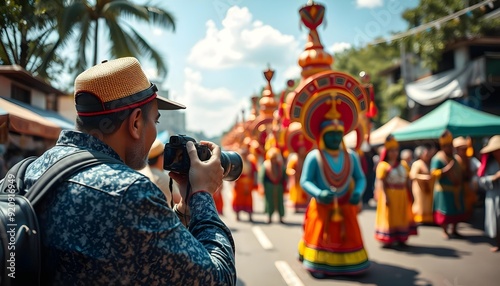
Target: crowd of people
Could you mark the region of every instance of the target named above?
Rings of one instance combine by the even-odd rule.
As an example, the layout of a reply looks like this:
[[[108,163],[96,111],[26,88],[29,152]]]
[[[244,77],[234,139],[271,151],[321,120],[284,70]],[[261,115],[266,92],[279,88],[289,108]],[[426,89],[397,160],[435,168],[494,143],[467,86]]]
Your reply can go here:
[[[411,165],[409,176],[411,183],[411,194],[413,221],[418,224],[441,226],[444,239],[459,238],[464,237],[459,231],[458,223],[470,222],[474,215],[474,211],[478,205],[485,205],[485,233],[490,237],[495,239],[494,246],[490,249],[494,252],[498,251],[499,241],[497,233],[499,226],[497,222],[500,218],[499,200],[500,172],[497,159],[500,155],[500,135],[492,136],[484,147],[475,152],[472,146],[471,139],[460,136],[454,138],[453,134],[446,129],[439,138],[438,142],[439,150],[431,145],[423,145],[415,148],[415,160]],[[479,201],[480,197],[485,197],[484,201]],[[489,173],[484,172],[489,167]],[[481,162],[478,157],[482,158]]]
[[[375,237],[385,248],[395,244],[404,245],[410,235],[417,235],[417,225],[437,225],[442,228],[444,239],[461,238],[458,228],[459,222],[468,222],[472,217],[476,206],[483,203],[478,198],[486,196],[486,232],[492,238],[497,237],[497,219],[499,215],[498,189],[500,173],[495,173],[495,154],[499,153],[500,145],[497,141],[500,136],[493,136],[487,146],[477,152],[475,156],[471,144],[471,138],[455,137],[447,130],[439,137],[438,144],[428,143],[417,146],[413,150],[409,149],[400,150],[399,144],[393,136],[389,136],[380,150],[379,158],[372,171],[376,177],[373,188],[373,197],[376,203]],[[249,193],[259,190],[265,196],[266,210],[270,217],[274,208],[279,212],[281,222],[283,217],[283,195],[288,192],[291,200],[292,193],[290,189],[298,187],[294,184],[298,179],[292,169],[288,167],[287,177],[283,175],[282,159],[277,149],[269,150],[268,156],[273,157],[280,156],[279,164],[275,164],[278,176],[271,176],[271,164],[266,168],[261,168],[259,179],[256,174],[259,169],[254,155],[248,168],[254,170],[253,180],[244,175],[242,180],[249,181],[245,188],[235,185],[233,192],[233,209],[238,213],[243,210],[251,215],[252,211]],[[315,207],[315,202],[311,203],[311,198],[321,198],[320,194],[312,190],[306,178],[317,168],[310,166],[309,159],[302,168],[303,173],[299,203],[303,205],[304,197],[308,208]],[[290,167],[295,164],[297,154],[293,153],[290,157]],[[273,185],[273,191],[269,191],[270,177],[278,183]],[[241,192],[247,195],[246,203],[240,203]],[[327,178],[335,178],[336,172],[331,172]],[[331,187],[333,183],[326,183],[322,188]],[[245,149],[245,156],[253,156]],[[478,154],[483,157],[482,162],[476,157]],[[491,249],[497,252],[498,244]],[[487,164],[490,169],[486,172]],[[264,185],[268,185],[266,192]],[[366,190],[371,189],[366,185]]]
[[[499,251],[500,241],[500,135],[492,136],[488,142],[474,152],[471,139],[460,136],[456,137],[446,129],[436,142],[425,143],[414,148],[401,150],[400,143],[390,134],[381,148],[372,170],[363,170],[358,153],[345,147],[342,141],[342,124],[336,121],[326,121],[321,125],[324,129],[317,141],[317,148],[307,154],[301,167],[300,188],[307,201],[303,227],[304,233],[299,243],[299,258],[314,277],[344,274],[356,274],[364,271],[369,265],[356,216],[361,208],[359,203],[364,191],[373,189],[373,198],[376,202],[375,238],[383,248],[406,247],[409,237],[418,234],[418,227],[423,225],[441,227],[444,239],[463,238],[458,224],[470,222],[479,206],[483,205],[480,198],[484,198],[485,214],[485,233],[494,240],[491,252]],[[283,197],[287,192],[293,207],[297,196],[291,193],[292,187],[296,193],[297,177],[290,167],[285,174],[281,156],[275,147],[266,154],[264,162],[259,166],[257,157],[246,151],[245,156],[250,158],[249,175],[254,174],[252,180],[247,176],[242,177],[245,182],[244,186],[236,183],[233,189],[233,209],[238,213],[243,210],[251,215],[253,211],[250,192],[257,191],[263,196],[270,224],[272,212],[276,209],[283,223]],[[371,189],[367,184],[368,171],[376,175]],[[293,153],[288,156],[292,162],[286,164],[293,167],[297,154]],[[246,202],[242,204],[239,197],[247,196]],[[308,244],[318,248],[308,248]],[[343,261],[340,265],[333,261]]]

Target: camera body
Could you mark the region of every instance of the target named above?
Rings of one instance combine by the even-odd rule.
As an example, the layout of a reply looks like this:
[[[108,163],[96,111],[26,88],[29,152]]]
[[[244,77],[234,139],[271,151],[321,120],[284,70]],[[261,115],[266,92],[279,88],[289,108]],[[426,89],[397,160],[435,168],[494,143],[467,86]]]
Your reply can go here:
[[[202,161],[208,160],[212,156],[210,149],[205,145],[196,143],[196,140],[189,136],[177,134],[179,135],[172,135],[169,142],[165,144],[164,153],[164,164],[163,168],[166,170],[182,174],[188,174],[190,167],[190,159],[186,147],[186,143],[190,141],[193,142],[198,154],[198,158]],[[239,178],[242,172],[243,164],[241,157],[238,153],[230,151],[221,151],[221,164],[224,170],[224,174],[223,179],[229,181],[233,181]]]
[[[196,148],[198,156],[201,161],[207,161],[211,156],[211,152],[207,146],[196,143],[196,140],[190,137],[183,135],[174,135],[170,137],[170,141],[165,144],[164,155],[164,169],[170,171],[182,174],[186,174],[189,172],[190,164],[190,160],[187,151],[186,147],[186,143],[190,141],[193,142]]]

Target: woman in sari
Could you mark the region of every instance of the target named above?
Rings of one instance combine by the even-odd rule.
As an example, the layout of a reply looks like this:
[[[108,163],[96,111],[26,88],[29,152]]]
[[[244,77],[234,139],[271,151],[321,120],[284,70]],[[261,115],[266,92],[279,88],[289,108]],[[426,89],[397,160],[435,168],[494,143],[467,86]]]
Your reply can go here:
[[[399,145],[392,135],[389,135],[384,145],[385,149],[382,154],[380,161],[376,169],[376,175],[375,190],[377,194],[377,206],[375,230],[375,238],[382,243],[384,247],[388,247],[395,243],[404,246],[410,235],[417,235],[416,229],[411,208],[412,198],[410,197],[409,186],[409,170],[407,164],[403,164],[399,156]]]

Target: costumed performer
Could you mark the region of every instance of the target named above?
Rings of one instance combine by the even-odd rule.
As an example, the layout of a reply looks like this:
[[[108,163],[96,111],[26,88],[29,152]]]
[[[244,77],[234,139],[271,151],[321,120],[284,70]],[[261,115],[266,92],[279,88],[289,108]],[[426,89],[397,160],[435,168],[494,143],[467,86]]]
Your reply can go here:
[[[375,190],[377,194],[377,206],[375,228],[375,238],[382,243],[384,247],[388,247],[395,243],[404,246],[409,236],[417,234],[412,212],[411,209],[411,201],[409,189],[409,170],[408,165],[403,163],[400,157],[399,144],[392,135],[388,135],[384,144],[385,149],[382,152],[381,157],[376,169],[376,175]]]
[[[240,212],[244,212],[248,213],[249,221],[252,222],[253,204],[253,192],[257,187],[257,164],[255,156],[251,154],[248,147],[244,146],[239,152],[242,158],[243,164],[243,169],[241,174],[239,178],[234,182],[233,193],[233,198],[232,207],[236,214],[237,221],[240,221]]]
[[[278,212],[280,223],[284,223],[283,218],[285,214],[284,201],[284,195],[286,184],[286,171],[281,153],[279,149],[275,147],[271,147],[266,153],[266,157],[264,161],[261,165],[258,171],[258,184],[259,192],[264,194],[265,202],[265,211],[268,216],[267,224],[272,222],[272,216],[274,212]]]
[[[310,196],[305,192],[300,184],[300,179],[303,168],[303,163],[308,152],[308,151],[312,149],[312,144],[310,141],[306,141],[300,129],[293,132],[289,133],[287,138],[289,149],[293,152],[288,156],[287,165],[288,184],[289,190],[289,198],[293,206],[295,213],[304,212],[310,200]],[[293,126],[300,123],[293,122],[291,126]]]
[[[459,136],[453,140],[453,146],[455,149],[455,160],[459,163],[463,173],[462,178],[462,182],[464,194],[464,198],[465,212],[466,220],[471,218],[473,214],[474,208],[478,200],[477,195],[478,182],[477,172],[480,165],[480,161],[471,154],[468,156],[467,152],[469,148],[467,139],[461,136]]]
[[[299,259],[307,270],[316,278],[322,278],[328,276],[358,274],[368,269],[369,265],[368,255],[364,247],[357,219],[357,215],[359,211],[359,202],[366,185],[366,179],[361,167],[357,153],[345,147],[342,139],[345,132],[343,121],[339,120],[340,115],[336,108],[335,96],[330,102],[331,108],[320,125],[316,140],[318,149],[312,150],[306,157],[300,182],[304,190],[312,197],[306,212],[303,227],[304,231],[303,236],[299,244]]]
[[[440,151],[435,154],[431,160],[431,173],[434,178],[434,183],[433,210],[434,222],[438,225],[442,227],[444,236],[447,240],[452,237],[461,237],[457,230],[457,224],[465,220],[465,212],[462,181],[462,171],[460,166],[454,157],[452,144],[453,136],[449,130],[445,130],[439,138]],[[450,234],[448,226],[451,225],[452,229]]]

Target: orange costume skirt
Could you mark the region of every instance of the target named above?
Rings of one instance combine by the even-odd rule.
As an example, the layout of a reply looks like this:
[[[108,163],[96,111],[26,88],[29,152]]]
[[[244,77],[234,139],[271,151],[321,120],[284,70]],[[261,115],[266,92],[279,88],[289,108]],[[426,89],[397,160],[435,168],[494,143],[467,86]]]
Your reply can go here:
[[[253,213],[253,200],[252,193],[254,189],[255,185],[255,181],[252,177],[242,174],[240,178],[235,181],[233,191],[233,199],[232,206],[234,211],[237,212],[244,211],[248,213]]]
[[[369,265],[368,255],[364,248],[362,238],[357,219],[359,209],[357,205],[353,205],[346,202],[339,201],[339,207],[342,218],[340,221],[334,219],[333,215],[334,211],[334,204],[325,204],[317,203],[316,199],[312,198],[305,214],[304,227],[304,234],[302,239],[299,243],[299,259],[308,271],[320,273],[328,275],[341,275],[358,274],[368,269]]]

